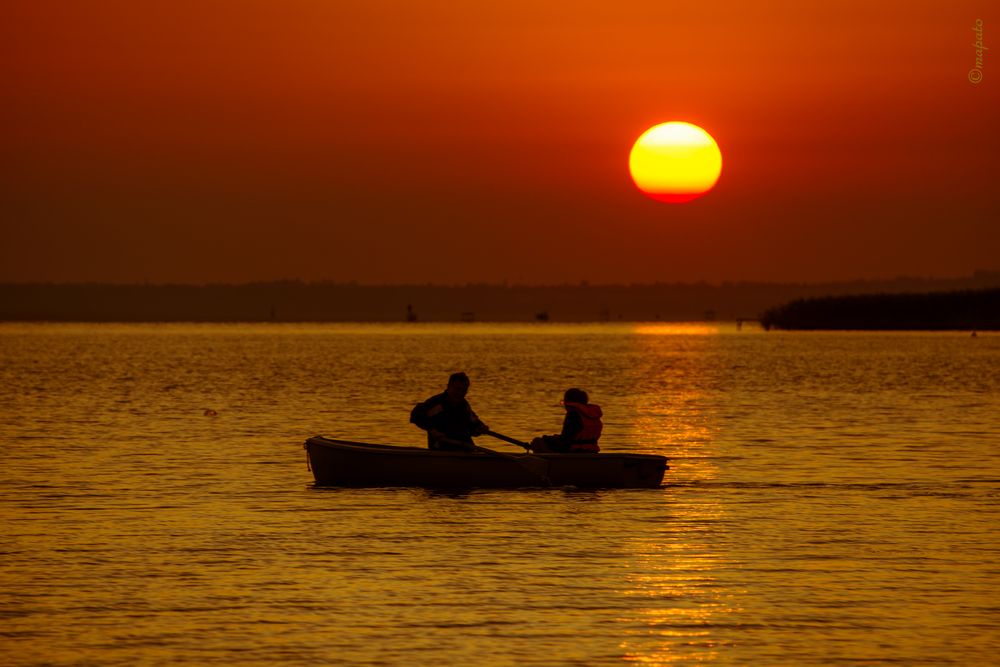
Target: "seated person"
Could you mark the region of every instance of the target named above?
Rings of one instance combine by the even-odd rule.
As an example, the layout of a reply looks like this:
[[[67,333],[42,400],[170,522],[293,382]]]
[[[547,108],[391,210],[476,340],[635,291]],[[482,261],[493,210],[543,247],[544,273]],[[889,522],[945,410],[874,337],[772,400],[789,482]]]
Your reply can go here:
[[[565,391],[563,402],[566,412],[561,433],[557,435],[549,435],[536,438],[530,443],[533,452],[599,453],[598,441],[603,430],[602,411],[599,405],[589,403],[587,393],[580,389],[572,388]]]
[[[428,448],[439,450],[472,451],[477,449],[471,437],[483,434],[489,429],[472,410],[470,404],[465,398],[470,385],[470,380],[464,372],[451,374],[445,391],[415,406],[411,412],[410,421],[428,433]]]

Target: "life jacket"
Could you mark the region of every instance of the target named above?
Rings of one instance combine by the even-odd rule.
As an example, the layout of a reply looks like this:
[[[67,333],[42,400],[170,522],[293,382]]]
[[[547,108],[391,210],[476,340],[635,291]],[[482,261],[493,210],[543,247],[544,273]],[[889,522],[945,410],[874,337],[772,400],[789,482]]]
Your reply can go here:
[[[601,407],[595,404],[563,403],[566,408],[573,411],[580,416],[583,425],[581,430],[575,434],[570,445],[570,451],[596,453],[600,450],[598,442],[603,430],[602,413]]]

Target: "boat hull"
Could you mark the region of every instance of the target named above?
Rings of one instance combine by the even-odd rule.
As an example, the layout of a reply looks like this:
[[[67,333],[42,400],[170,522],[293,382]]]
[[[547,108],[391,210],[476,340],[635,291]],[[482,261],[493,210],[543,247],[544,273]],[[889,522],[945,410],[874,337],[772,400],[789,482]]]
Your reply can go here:
[[[421,448],[367,444],[315,436],[306,441],[305,446],[316,484],[323,486],[456,488],[514,488],[564,486],[588,488],[655,488],[660,487],[668,460],[663,456],[619,453],[587,454],[518,454],[438,451]]]

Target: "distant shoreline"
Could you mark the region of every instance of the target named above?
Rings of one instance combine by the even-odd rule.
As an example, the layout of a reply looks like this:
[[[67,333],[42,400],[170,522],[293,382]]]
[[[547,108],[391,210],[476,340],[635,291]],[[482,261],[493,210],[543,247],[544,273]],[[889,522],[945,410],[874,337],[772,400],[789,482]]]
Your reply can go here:
[[[480,284],[456,286],[422,285],[367,285],[287,281],[233,285],[145,285],[18,283],[0,284],[0,322],[213,322],[217,323],[252,322],[547,322],[570,323],[599,322],[639,322],[754,321],[795,301],[835,296],[889,294],[923,294],[1000,288],[1000,271],[977,271],[972,277],[952,279],[899,278],[895,280],[813,284],[751,283],[689,283],[630,285],[515,286]]]

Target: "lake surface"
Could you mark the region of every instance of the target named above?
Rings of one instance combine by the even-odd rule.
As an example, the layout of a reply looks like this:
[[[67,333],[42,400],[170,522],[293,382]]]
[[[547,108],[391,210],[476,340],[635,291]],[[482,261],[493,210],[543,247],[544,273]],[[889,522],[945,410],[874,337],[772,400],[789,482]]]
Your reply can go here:
[[[994,664],[1000,649],[1000,335],[957,333],[766,333],[720,325],[5,325],[0,328],[0,651],[4,665],[541,665],[796,664]],[[315,489],[301,443],[313,434],[419,446],[424,435],[406,421],[412,404],[442,390],[449,372],[464,369],[472,379],[469,400],[492,429],[521,439],[560,430],[562,390],[582,386],[606,411],[604,450],[666,454],[671,466],[662,489],[585,491],[569,489],[444,493],[413,489]],[[512,452],[517,448],[484,438],[479,443]]]

